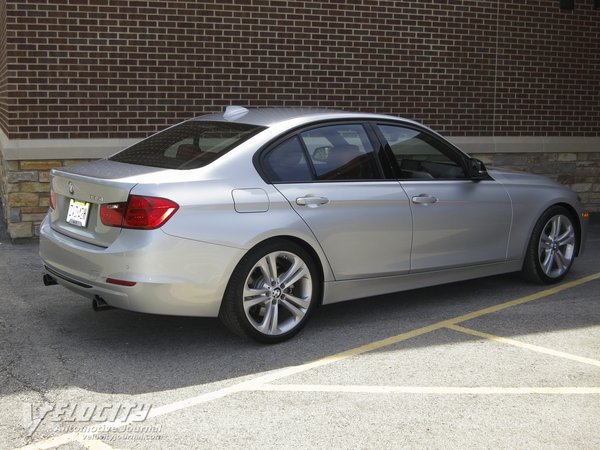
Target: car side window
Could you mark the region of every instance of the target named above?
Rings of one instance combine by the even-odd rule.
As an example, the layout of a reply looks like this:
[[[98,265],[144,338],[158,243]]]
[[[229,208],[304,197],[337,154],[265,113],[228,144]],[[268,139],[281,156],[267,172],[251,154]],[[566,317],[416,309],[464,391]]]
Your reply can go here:
[[[386,141],[393,155],[399,170],[399,176],[401,180],[466,179],[465,173],[459,156],[442,151],[431,138],[418,130],[392,125],[379,124],[378,127]]]
[[[264,167],[266,174],[271,182],[301,182],[312,181],[312,175],[301,144],[297,137],[292,137],[272,149],[267,155],[264,161]]]
[[[317,180],[370,180],[382,178],[379,169],[374,148],[363,126],[359,124],[338,124],[306,130],[299,135],[308,153],[315,171]]]

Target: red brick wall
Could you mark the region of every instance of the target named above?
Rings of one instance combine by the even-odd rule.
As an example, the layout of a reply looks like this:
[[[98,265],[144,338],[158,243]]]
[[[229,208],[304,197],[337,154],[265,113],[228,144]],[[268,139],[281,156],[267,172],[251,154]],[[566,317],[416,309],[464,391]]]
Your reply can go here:
[[[403,1],[339,0],[319,2],[249,0],[244,1],[6,0],[7,21],[8,86],[3,90],[0,80],[0,126],[12,138],[54,138],[139,137],[181,119],[217,110],[230,103],[254,106],[321,106],[399,114],[420,120],[449,135],[596,135],[600,134],[600,11],[592,10],[593,0],[577,0],[575,12],[559,11],[559,0],[433,0]],[[7,120],[7,102],[11,105]]]
[[[8,129],[8,103],[7,80],[7,65],[6,42],[6,1],[0,0],[0,128],[6,132]]]

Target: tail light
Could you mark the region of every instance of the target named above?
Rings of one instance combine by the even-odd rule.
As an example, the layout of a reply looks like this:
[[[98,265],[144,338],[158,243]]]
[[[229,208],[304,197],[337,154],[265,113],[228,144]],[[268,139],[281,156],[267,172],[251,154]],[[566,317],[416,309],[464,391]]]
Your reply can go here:
[[[49,205],[52,210],[56,209],[57,201],[56,194],[52,186],[50,189]]]
[[[179,205],[172,201],[164,198],[130,195],[127,202],[103,204],[100,208],[100,218],[102,223],[107,226],[136,229],[144,229],[148,230],[158,228],[166,223],[178,209]]]

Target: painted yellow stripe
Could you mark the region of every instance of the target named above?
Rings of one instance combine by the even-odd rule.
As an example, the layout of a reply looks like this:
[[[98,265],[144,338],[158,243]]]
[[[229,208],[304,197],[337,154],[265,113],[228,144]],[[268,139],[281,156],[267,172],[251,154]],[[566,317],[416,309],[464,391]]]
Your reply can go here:
[[[544,298],[581,285],[600,279],[600,272],[594,274],[540,291],[536,293],[459,316],[391,337],[373,342],[342,352],[313,361],[302,365],[285,368],[273,373],[255,379],[257,383],[267,383],[284,377],[329,364],[368,352],[376,350],[444,328],[449,327],[462,322],[470,320],[506,309],[512,307]]]
[[[523,342],[512,339],[494,335],[487,333],[456,325],[451,325],[446,328],[456,331],[478,337],[530,350],[541,353],[559,357],[599,367],[600,367],[600,361],[593,359],[571,354]]]
[[[216,391],[203,394],[159,407],[151,410],[148,418],[152,418],[179,411],[193,406],[214,400],[239,392],[251,390],[256,390],[264,384],[362,354],[382,348],[469,320],[542,298],[600,279],[600,272],[523,297],[459,316],[391,337],[376,341],[310,362],[296,366],[286,367]],[[26,450],[54,448],[65,443],[86,439],[82,433],[71,433],[35,443],[19,450]],[[125,427],[133,422],[116,422],[114,423],[103,423],[105,429]]]
[[[476,318],[529,302],[544,298],[581,285],[593,281],[600,279],[600,272],[586,277],[546,289],[530,295],[469,313],[391,337],[373,342],[310,362],[296,366],[287,367],[217,391],[190,398],[154,409],[150,412],[150,417],[160,416],[203,403],[238,392],[252,390],[260,390],[263,385],[283,378],[350,358],[368,352],[392,345],[444,328],[452,328],[458,323]],[[556,356],[563,352],[555,352]],[[589,359],[584,358],[589,364]]]
[[[453,319],[446,321],[450,324],[455,324],[466,321],[506,309],[512,307],[550,296],[575,287],[600,279],[600,272],[562,284],[557,285],[551,288],[546,289],[533,294],[510,301],[479,310],[459,316]]]
[[[550,296],[575,287],[600,279],[600,272],[569,282],[552,287],[527,296],[462,315],[427,326],[394,336],[373,342],[310,362],[296,366],[292,366],[280,369],[227,388],[197,397],[184,400],[172,405],[165,405],[165,412],[173,407],[173,411],[207,401],[214,398],[219,398],[234,392],[247,390],[252,387],[275,381],[293,375],[372,351],[392,345],[444,328],[450,327],[458,323],[476,318],[529,302]],[[157,414],[162,416],[163,410],[157,407]],[[149,414],[153,415],[154,410]]]
[[[447,395],[476,395],[537,394],[569,395],[600,394],[600,387],[482,387],[430,386],[378,386],[356,385],[320,385],[298,384],[264,384],[253,389],[259,391],[284,392],[321,392],[346,393],[391,394],[424,394]]]

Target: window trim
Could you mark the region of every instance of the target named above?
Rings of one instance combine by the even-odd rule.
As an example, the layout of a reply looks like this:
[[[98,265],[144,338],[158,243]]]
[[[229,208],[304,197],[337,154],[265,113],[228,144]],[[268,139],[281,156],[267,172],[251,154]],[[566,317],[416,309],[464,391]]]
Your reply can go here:
[[[261,147],[253,156],[253,164],[258,173],[265,182],[272,185],[281,184],[331,183],[386,182],[390,181],[381,165],[380,154],[383,148],[380,140],[372,129],[371,121],[362,119],[349,120],[339,119],[331,119],[314,123],[301,125],[277,137]],[[379,173],[380,178],[374,179],[363,179],[321,180],[317,179],[316,171],[305,144],[301,138],[300,134],[314,129],[338,125],[358,125],[362,126],[369,141],[372,145],[376,169]],[[313,179],[309,181],[274,181],[270,180],[265,168],[265,160],[269,153],[281,144],[292,137],[296,137],[302,147],[312,175]]]
[[[430,132],[428,129],[420,127],[410,123],[399,123],[392,121],[379,120],[371,122],[375,133],[380,141],[383,151],[386,155],[395,174],[395,180],[402,182],[421,182],[450,181],[473,181],[469,175],[468,165],[469,157],[458,148],[436,133]],[[421,179],[406,179],[401,177],[398,171],[398,166],[395,162],[395,156],[378,125],[389,126],[395,126],[416,131],[428,137],[432,142],[423,140],[451,160],[455,160],[450,156],[454,156],[460,161],[460,165],[465,175],[465,178],[443,178]]]
[[[336,119],[323,120],[308,124],[303,124],[293,128],[276,137],[259,148],[253,156],[252,161],[255,169],[264,182],[271,185],[278,184],[319,183],[352,182],[376,182],[391,181],[406,182],[457,181],[481,181],[483,180],[470,178],[468,167],[470,156],[436,132],[416,123],[400,119],[396,120],[392,119],[387,120],[383,119],[360,118],[354,119]],[[263,168],[263,160],[267,153],[273,148],[292,136],[311,129],[332,124],[361,124],[365,129],[377,156],[377,166],[383,178],[368,180],[315,180],[300,182],[272,182],[267,175]],[[416,179],[406,180],[400,177],[397,171],[397,165],[393,163],[395,159],[385,139],[378,128],[379,124],[402,127],[414,130],[426,135],[437,144],[436,148],[445,150],[441,153],[455,155],[460,159],[463,170],[468,177],[462,179],[444,179],[420,180]],[[383,161],[387,161],[391,174],[386,174],[387,169],[383,168]],[[307,154],[305,154],[312,172],[312,162]],[[490,174],[484,180],[494,181]],[[300,140],[302,147],[304,143]]]

